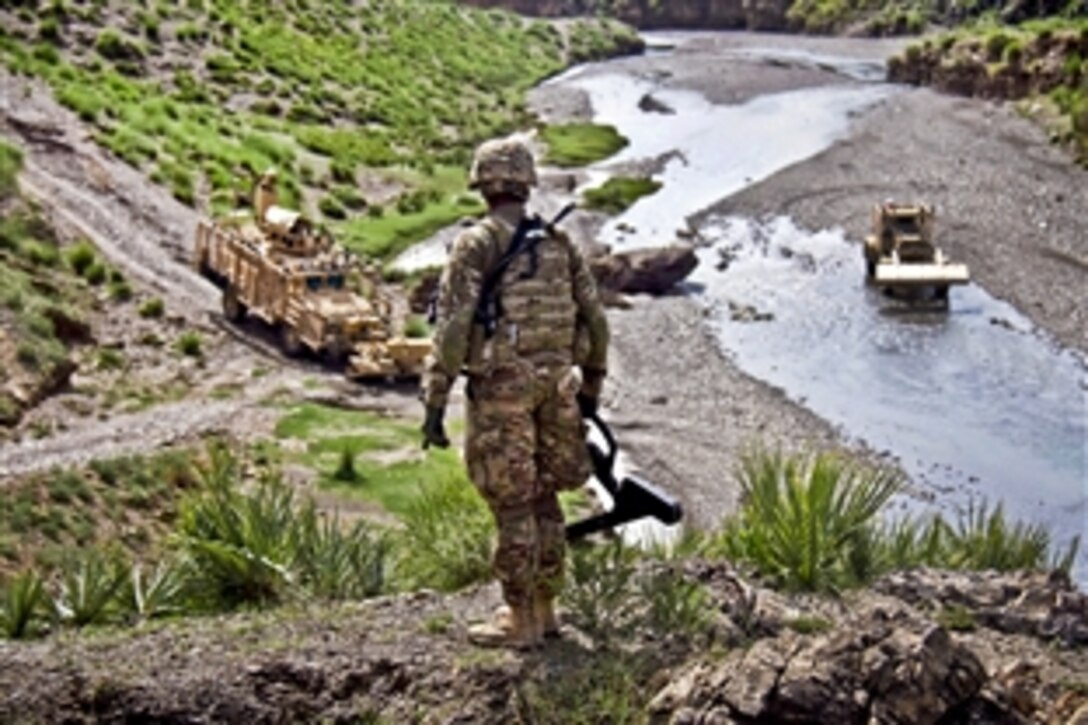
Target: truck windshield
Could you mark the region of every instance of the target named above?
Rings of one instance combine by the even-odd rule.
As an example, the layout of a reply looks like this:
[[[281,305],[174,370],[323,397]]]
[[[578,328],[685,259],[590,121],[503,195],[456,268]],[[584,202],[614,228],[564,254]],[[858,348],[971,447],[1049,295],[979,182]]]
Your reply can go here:
[[[311,291],[315,291],[319,290],[322,284],[322,277],[308,277],[306,280],[306,284],[307,288]]]
[[[343,275],[333,275],[329,276],[327,281],[330,288],[338,290],[342,289],[344,285],[344,279]]]

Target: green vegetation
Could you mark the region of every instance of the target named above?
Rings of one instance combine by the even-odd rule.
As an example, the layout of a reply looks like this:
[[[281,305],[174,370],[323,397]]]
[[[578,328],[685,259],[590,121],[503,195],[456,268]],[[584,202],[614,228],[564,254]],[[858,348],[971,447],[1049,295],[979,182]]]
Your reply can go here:
[[[346,410],[313,404],[305,404],[294,408],[277,425],[275,435],[282,440],[294,439],[307,442],[304,452],[289,455],[289,461],[304,465],[316,473],[319,486],[347,496],[358,497],[378,503],[386,510],[404,516],[412,509],[415,500],[426,491],[439,490],[450,480],[465,482],[462,462],[455,451],[432,451],[426,454],[419,450],[418,422],[390,419],[370,412]],[[347,482],[338,480],[335,474],[340,468],[345,449],[354,452],[355,481]],[[457,430],[451,426],[451,434]]]
[[[976,627],[976,622],[974,614],[968,609],[964,607],[956,605],[942,609],[936,613],[935,619],[942,626],[951,631],[973,631]]]
[[[163,299],[155,297],[147,300],[140,305],[138,309],[138,314],[145,319],[159,319],[164,315],[165,307]]]
[[[583,123],[544,126],[540,130],[540,136],[548,146],[546,161],[559,166],[584,166],[610,157],[626,146],[629,142],[612,126]]]
[[[602,211],[611,214],[620,214],[635,203],[640,198],[654,193],[661,188],[661,183],[651,179],[637,178],[613,177],[600,187],[586,191],[584,195],[586,208]]]
[[[0,143],[0,199],[8,198],[15,195],[17,191],[16,176],[22,165],[22,152],[18,149],[5,143]]]
[[[176,349],[183,355],[190,357],[201,357],[203,354],[203,338],[199,333],[192,331],[188,331],[179,336],[176,342]]]
[[[80,326],[80,315],[75,311],[89,303],[88,294],[73,276],[59,271],[61,255],[59,243],[52,229],[40,215],[36,206],[18,197],[15,178],[21,166],[22,153],[12,146],[0,141],[0,203],[5,208],[0,220],[0,324],[10,340],[15,341],[14,359],[0,360],[0,385],[17,376],[32,380],[49,381],[69,363],[66,342],[58,335],[58,326],[63,330]],[[0,424],[7,426],[18,421],[21,406],[6,394],[0,394]]]
[[[991,17],[985,17],[974,23],[908,47],[904,53],[889,60],[889,75],[895,80],[942,85],[951,70],[958,70],[961,77],[974,79],[966,89],[961,83],[957,91],[984,96],[1026,100],[1020,106],[1025,113],[1036,117],[1048,130],[1052,141],[1071,148],[1083,164],[1088,165],[1088,74],[1084,61],[1088,26],[1088,17],[1069,16],[1032,20],[1016,25],[1003,24]]]
[[[1047,11],[1047,3],[1030,6],[1010,0],[965,0],[955,3],[942,2],[938,0],[887,0],[881,3],[868,0],[795,0],[789,8],[786,16],[796,29],[816,33],[840,32],[848,29],[870,35],[889,35],[920,34],[931,24],[949,26],[979,22],[993,22],[998,18],[1023,21]],[[1079,0],[1069,0],[1057,17],[1071,20],[1083,15],[1083,6]]]
[[[1062,552],[1052,552],[1050,539],[1043,526],[1007,522],[1002,506],[972,505],[954,526],[937,515],[924,520],[901,519],[890,524],[878,516],[899,487],[899,476],[885,469],[855,466],[827,453],[796,457],[756,450],[744,456],[738,477],[742,490],[742,507],[704,547],[708,553],[749,564],[777,585],[790,590],[831,592],[847,587],[863,585],[890,571],[925,566],[949,569],[1000,570],[1057,568],[1069,571],[1080,544],[1077,538]]]
[[[475,206],[458,202],[471,149],[479,142],[529,124],[524,98],[526,90],[568,63],[616,53],[639,43],[631,30],[609,20],[587,19],[574,23],[569,44],[551,24],[525,22],[508,12],[479,10],[445,2],[422,3],[396,0],[368,3],[252,4],[226,0],[184,5],[158,4],[153,15],[139,4],[102,0],[82,20],[98,26],[97,32],[77,32],[54,14],[36,23],[9,9],[1,9],[0,60],[13,73],[40,78],[51,86],[57,98],[93,128],[97,141],[168,189],[183,203],[205,205],[220,213],[247,197],[251,182],[269,166],[279,169],[282,204],[299,207],[305,186],[315,193],[325,216],[344,225],[348,242],[364,253],[374,253],[361,242],[378,235],[377,251],[386,255],[442,224],[454,221]],[[396,175],[414,174],[406,194],[423,193],[425,204],[387,220],[377,210],[355,219],[351,213],[368,207],[353,189],[363,169]],[[457,169],[456,192],[429,173],[438,166]],[[172,70],[164,77],[152,75],[165,59]],[[328,166],[330,176],[317,178],[314,169]],[[349,189],[325,193],[330,183]]]

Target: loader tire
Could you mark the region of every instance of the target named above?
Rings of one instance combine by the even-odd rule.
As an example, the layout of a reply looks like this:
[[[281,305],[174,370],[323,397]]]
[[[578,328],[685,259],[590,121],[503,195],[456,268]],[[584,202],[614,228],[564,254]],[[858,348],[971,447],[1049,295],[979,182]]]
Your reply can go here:
[[[288,325],[281,326],[280,334],[282,349],[287,356],[292,358],[301,356],[304,350],[303,343],[296,329]]]
[[[222,300],[222,311],[225,319],[232,323],[239,323],[244,319],[247,311],[245,304],[238,298],[237,291],[232,285],[228,285],[223,291]]]

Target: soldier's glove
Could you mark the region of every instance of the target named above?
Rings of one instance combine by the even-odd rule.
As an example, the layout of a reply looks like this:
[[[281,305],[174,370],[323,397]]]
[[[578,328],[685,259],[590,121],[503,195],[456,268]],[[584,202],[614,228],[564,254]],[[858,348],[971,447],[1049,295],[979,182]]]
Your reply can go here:
[[[445,411],[444,407],[427,406],[425,420],[421,430],[423,437],[422,447],[425,451],[432,445],[441,448],[448,448],[450,444],[444,426],[444,417]]]
[[[584,418],[588,418],[596,414],[599,406],[599,400],[605,375],[604,371],[592,369],[582,369],[582,386],[576,397],[577,402],[581,413]]]

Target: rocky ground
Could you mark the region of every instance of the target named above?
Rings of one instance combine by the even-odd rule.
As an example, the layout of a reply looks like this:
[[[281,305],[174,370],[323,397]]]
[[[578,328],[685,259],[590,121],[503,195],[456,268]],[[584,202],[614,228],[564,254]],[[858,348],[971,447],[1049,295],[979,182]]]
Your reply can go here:
[[[134,630],[87,633],[29,645],[0,644],[0,721],[84,722],[143,721],[179,723],[228,722],[546,722],[596,721],[605,714],[616,721],[689,723],[808,722],[971,723],[1082,722],[1088,711],[1083,675],[1088,669],[1088,600],[1061,579],[1043,575],[969,576],[922,571],[883,579],[874,590],[838,600],[786,596],[752,585],[726,565],[691,561],[678,574],[707,588],[710,617],[697,634],[636,628],[620,650],[567,623],[561,638],[532,653],[476,649],[466,641],[466,624],[486,616],[498,599],[494,585],[448,597],[425,592],[333,608],[295,609],[175,623],[151,623]],[[609,696],[648,708],[645,713],[591,708]],[[618,681],[602,676],[618,668]]]

